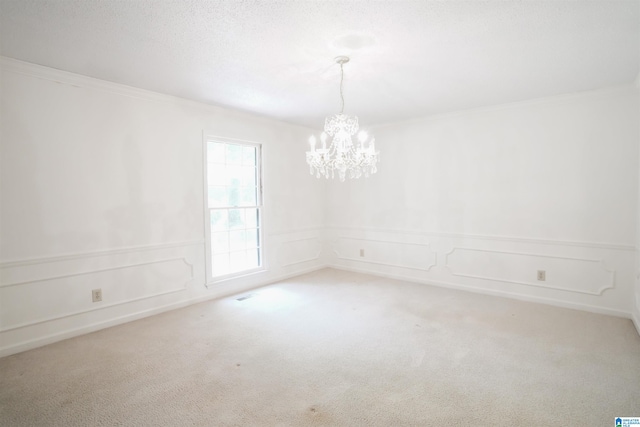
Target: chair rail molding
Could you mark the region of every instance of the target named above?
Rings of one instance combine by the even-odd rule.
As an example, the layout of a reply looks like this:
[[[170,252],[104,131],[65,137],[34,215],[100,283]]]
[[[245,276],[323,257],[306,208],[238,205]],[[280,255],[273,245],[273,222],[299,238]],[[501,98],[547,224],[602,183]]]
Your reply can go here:
[[[628,251],[635,252],[637,249],[634,244],[580,241],[549,239],[543,239],[520,236],[513,236],[474,234],[447,232],[404,229],[381,228],[377,227],[350,226],[330,225],[325,228],[330,230],[366,233],[378,233],[417,236],[422,236],[432,238],[445,238],[465,240],[466,239],[492,241],[501,241],[527,244],[546,245],[569,247],[573,246],[587,248],[606,249],[620,251]]]
[[[176,258],[170,258],[130,264],[120,265],[114,267],[110,267],[60,275],[56,275],[10,283],[0,283],[0,289],[5,288],[35,283],[41,283],[54,280],[75,277],[100,273],[103,272],[112,271],[136,267],[163,263],[175,261],[183,261],[190,269],[190,275],[192,279],[194,275],[194,268],[193,264],[189,263],[185,257],[178,257]]]
[[[78,252],[50,256],[36,257],[4,261],[0,261],[0,269],[6,269],[25,266],[66,261],[105,256],[125,254],[137,252],[150,251],[183,247],[204,245],[204,239],[195,239],[183,241],[123,247],[112,249]]]

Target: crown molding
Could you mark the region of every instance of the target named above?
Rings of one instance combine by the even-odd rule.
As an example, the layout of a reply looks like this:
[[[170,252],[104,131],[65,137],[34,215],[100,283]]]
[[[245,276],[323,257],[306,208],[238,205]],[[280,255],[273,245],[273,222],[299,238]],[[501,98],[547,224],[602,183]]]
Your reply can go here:
[[[640,73],[636,81],[628,84],[597,89],[535,98],[526,100],[478,107],[452,111],[448,112],[422,116],[408,119],[382,123],[370,126],[375,129],[382,129],[399,125],[417,125],[434,121],[446,120],[478,114],[488,114],[508,110],[546,105],[558,105],[569,104],[582,101],[586,99],[595,99],[595,100],[617,96],[634,94],[640,87]]]
[[[279,119],[246,111],[215,105],[180,97],[108,81],[62,70],[27,62],[4,56],[0,56],[0,71],[27,76],[79,88],[85,88],[147,101],[167,103],[198,109],[209,114],[235,114],[250,117],[254,120],[268,122],[274,125],[284,125],[288,127],[294,127],[308,132],[310,128],[297,124],[290,123]]]
[[[93,89],[144,100],[179,103],[184,103],[202,108],[220,109],[220,107],[204,104],[186,99],[151,91],[121,84],[44,66],[23,61],[7,57],[0,56],[0,65],[3,71],[37,78],[76,87]]]

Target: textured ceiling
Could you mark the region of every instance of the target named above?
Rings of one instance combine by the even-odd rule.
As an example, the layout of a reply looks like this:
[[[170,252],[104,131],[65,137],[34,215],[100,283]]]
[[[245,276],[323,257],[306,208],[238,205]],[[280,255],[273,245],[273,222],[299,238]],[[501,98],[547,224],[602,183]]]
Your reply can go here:
[[[246,111],[316,128],[321,126],[325,115],[339,111],[339,66],[332,61],[336,55],[349,55],[352,61],[345,66],[345,112],[359,115],[362,124],[376,124],[445,112],[632,83],[639,73],[640,49],[640,1],[609,0],[587,1],[359,1],[103,0],[0,0],[1,53],[5,56],[110,81]]]

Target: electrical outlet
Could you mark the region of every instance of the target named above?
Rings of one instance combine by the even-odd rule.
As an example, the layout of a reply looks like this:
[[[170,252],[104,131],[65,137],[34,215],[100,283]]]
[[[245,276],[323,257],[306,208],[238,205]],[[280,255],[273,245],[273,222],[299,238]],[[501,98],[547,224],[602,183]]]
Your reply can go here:
[[[542,270],[538,270],[537,273],[537,280],[540,281],[545,281],[546,279],[546,271]]]
[[[100,289],[95,289],[93,290],[92,291],[92,302],[98,302],[102,301],[102,290]]]
[[[364,249],[360,249],[360,257],[364,257]]]

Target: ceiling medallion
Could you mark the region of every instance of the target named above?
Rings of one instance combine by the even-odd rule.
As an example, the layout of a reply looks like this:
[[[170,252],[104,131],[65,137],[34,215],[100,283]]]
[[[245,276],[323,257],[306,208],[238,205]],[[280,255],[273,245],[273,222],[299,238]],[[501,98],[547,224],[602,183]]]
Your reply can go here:
[[[353,178],[360,178],[363,174],[366,178],[371,174],[376,173],[379,154],[375,149],[375,139],[370,137],[365,131],[359,130],[358,117],[344,114],[344,105],[343,86],[344,74],[343,65],[350,60],[345,56],[339,56],[334,59],[340,66],[341,75],[340,86],[340,94],[342,105],[341,112],[325,118],[324,132],[320,135],[320,147],[316,148],[317,140],[313,134],[309,139],[310,149],[306,154],[306,160],[310,167],[310,173],[318,178],[322,176],[326,178],[334,178],[336,171],[340,181],[344,181],[346,177]],[[357,134],[357,141],[354,145],[352,137]],[[327,142],[328,138],[332,139],[327,149]]]

